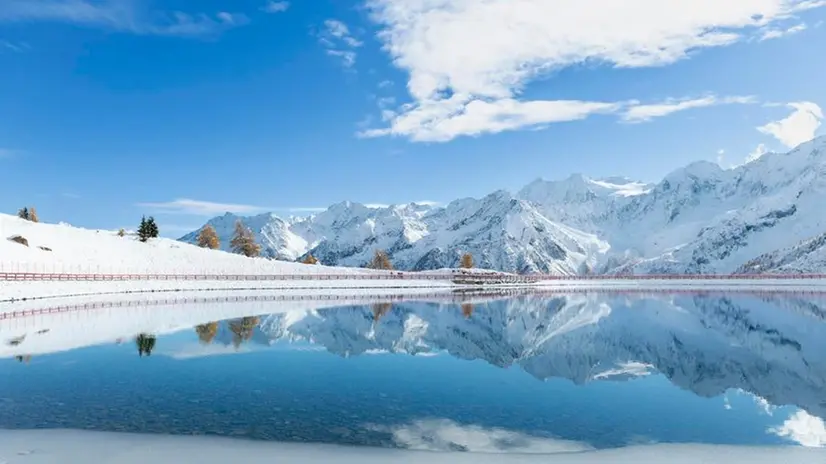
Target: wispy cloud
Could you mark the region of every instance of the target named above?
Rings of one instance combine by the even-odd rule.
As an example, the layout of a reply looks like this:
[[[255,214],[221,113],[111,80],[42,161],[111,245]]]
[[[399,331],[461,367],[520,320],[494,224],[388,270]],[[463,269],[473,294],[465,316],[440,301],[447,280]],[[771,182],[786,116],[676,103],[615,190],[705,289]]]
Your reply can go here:
[[[211,15],[203,13],[192,14],[180,12],[146,11],[139,9],[139,2],[115,0],[3,0],[0,10],[0,22],[60,22],[107,29],[142,35],[158,35],[192,37],[217,34],[231,28],[244,24],[248,21],[247,17],[241,14],[221,12]]]
[[[183,198],[167,202],[145,202],[136,204],[137,207],[145,208],[156,214],[184,215],[205,216],[209,217],[229,213],[241,215],[250,215],[268,212],[307,213],[320,212],[327,209],[323,207],[308,207],[300,206],[272,207],[242,204],[222,203],[190,199]]]
[[[750,96],[719,97],[711,95],[700,98],[696,98],[670,99],[662,103],[645,105],[639,105],[633,106],[623,113],[621,117],[623,121],[633,123],[647,122],[653,119],[669,115],[674,113],[691,109],[731,104],[750,104],[757,103],[757,98]]]
[[[264,11],[268,13],[279,13],[287,11],[291,4],[287,1],[277,1],[269,0],[266,5],[261,8],[263,12]]]
[[[789,148],[793,148],[800,144],[808,141],[814,138],[824,116],[823,112],[820,106],[812,102],[803,101],[788,103],[786,106],[794,111],[787,117],[780,120],[774,121],[757,128],[761,133],[772,136]]]
[[[777,29],[775,28],[765,29],[762,34],[757,40],[762,41],[780,38],[785,36],[792,35],[803,31],[807,29],[807,26],[804,22],[799,24],[785,29]]]
[[[407,87],[411,101],[398,109],[382,128],[364,133],[369,136],[401,136],[414,141],[448,141],[457,137],[539,127],[556,122],[578,120],[595,114],[620,111],[616,102],[584,101],[532,101],[520,98],[529,83],[552,72],[586,63],[599,63],[618,68],[636,68],[666,66],[690,58],[703,49],[728,46],[760,35],[763,30],[806,10],[826,6],[823,0],[670,0],[638,0],[634,9],[640,14],[628,14],[628,6],[615,0],[460,0],[433,2],[418,0],[367,0],[371,16],[381,29],[378,35],[396,67],[408,75]]]
[[[22,53],[30,50],[31,48],[29,44],[24,42],[12,42],[5,40],[0,40],[0,49],[5,49],[17,53]]]
[[[235,214],[256,214],[265,212],[269,209],[259,206],[240,204],[219,203],[189,199],[177,199],[169,202],[151,203],[138,203],[137,207],[147,208],[157,213],[170,214],[207,216],[219,215],[227,212]]]
[[[81,198],[81,196],[77,194],[69,192],[65,192],[61,193],[61,195],[62,197],[72,199],[77,199]]]
[[[283,208],[273,208],[272,211],[283,211],[293,213],[313,213],[325,211],[328,208],[322,207],[289,207]]]
[[[329,19],[324,22],[324,31],[319,34],[319,40],[322,45],[326,49],[326,53],[331,56],[337,57],[345,68],[351,68],[355,65],[357,56],[355,49],[362,46],[364,44],[352,35],[347,25],[339,20]]]
[[[425,201],[416,201],[408,203],[412,204],[429,207],[436,207],[441,205],[441,202],[423,200]],[[393,205],[382,203],[368,203],[363,206],[374,209],[379,209],[388,208]]]

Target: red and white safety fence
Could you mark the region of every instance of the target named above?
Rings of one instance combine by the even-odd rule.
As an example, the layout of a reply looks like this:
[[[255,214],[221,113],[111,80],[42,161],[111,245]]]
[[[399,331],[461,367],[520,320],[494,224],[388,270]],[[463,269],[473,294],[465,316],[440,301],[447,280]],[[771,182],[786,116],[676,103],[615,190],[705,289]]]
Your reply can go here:
[[[0,281],[82,281],[86,282],[93,281],[337,281],[382,280],[449,281],[467,282],[530,283],[549,281],[598,281],[705,280],[709,281],[728,280],[826,280],[826,274],[680,274],[658,275],[653,274],[637,275],[571,275],[567,276],[536,274],[520,275],[501,273],[480,273],[466,272],[444,273],[393,272],[379,273],[315,274],[193,274],[171,273],[59,273],[37,272],[0,272]]]
[[[466,304],[484,304],[491,300],[516,298],[526,296],[533,298],[550,298],[578,294],[631,295],[641,297],[648,295],[652,297],[676,294],[697,297],[711,297],[731,294],[733,292],[722,290],[681,289],[607,289],[599,290],[584,288],[534,290],[521,289],[462,292],[441,292],[381,295],[339,295],[333,294],[301,295],[291,294],[169,298],[162,298],[91,302],[76,304],[68,304],[22,310],[0,312],[0,320],[20,319],[39,315],[78,312],[91,312],[113,308],[171,306],[186,310],[185,305],[257,302],[337,302],[343,306],[349,304],[368,305],[382,303],[399,303],[407,301],[417,301],[459,305]],[[767,289],[741,289],[736,291],[737,295],[767,298],[790,295],[788,291]],[[794,291],[793,295],[826,296],[826,291],[822,290]]]

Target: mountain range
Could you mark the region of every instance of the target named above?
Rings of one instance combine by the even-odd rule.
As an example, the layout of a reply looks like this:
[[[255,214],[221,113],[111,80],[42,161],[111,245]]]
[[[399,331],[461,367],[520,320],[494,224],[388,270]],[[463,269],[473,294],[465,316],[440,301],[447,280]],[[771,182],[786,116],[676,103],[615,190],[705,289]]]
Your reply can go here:
[[[265,257],[293,261],[310,254],[326,265],[364,266],[378,248],[387,251],[396,269],[421,270],[456,267],[463,253],[472,253],[477,267],[518,273],[583,274],[647,273],[680,274],[751,272],[815,272],[826,267],[826,250],[823,245],[826,223],[822,202],[826,201],[826,136],[805,143],[787,153],[770,153],[743,165],[727,169],[706,161],[695,162],[671,173],[658,183],[649,184],[622,177],[595,179],[577,174],[560,181],[535,180],[517,192],[496,191],[480,199],[470,198],[455,200],[444,206],[413,204],[375,207],[344,201],[312,216],[283,218],[273,214],[242,217],[228,213],[206,222],[217,230],[223,248],[227,250],[237,220],[254,231]],[[199,229],[179,239],[195,244]]]

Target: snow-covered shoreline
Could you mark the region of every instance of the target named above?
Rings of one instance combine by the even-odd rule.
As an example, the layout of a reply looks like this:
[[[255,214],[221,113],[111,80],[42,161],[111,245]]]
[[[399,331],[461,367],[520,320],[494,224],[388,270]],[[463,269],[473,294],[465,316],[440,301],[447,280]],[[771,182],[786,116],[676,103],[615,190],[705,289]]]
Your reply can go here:
[[[615,449],[591,451],[562,451],[552,454],[491,453],[463,452],[438,452],[316,444],[287,443],[198,436],[178,436],[68,430],[0,430],[0,459],[9,464],[87,464],[92,456],[98,464],[127,464],[196,462],[200,464],[225,464],[229,462],[262,463],[266,462],[316,464],[340,463],[345,464],[384,464],[388,462],[403,464],[508,464],[513,463],[524,464],[543,463],[548,464],[657,463],[684,464],[701,462],[709,464],[773,464],[779,462],[793,462],[797,464],[821,464],[826,458],[826,450],[800,447],[758,447],[686,444],[638,445]]]

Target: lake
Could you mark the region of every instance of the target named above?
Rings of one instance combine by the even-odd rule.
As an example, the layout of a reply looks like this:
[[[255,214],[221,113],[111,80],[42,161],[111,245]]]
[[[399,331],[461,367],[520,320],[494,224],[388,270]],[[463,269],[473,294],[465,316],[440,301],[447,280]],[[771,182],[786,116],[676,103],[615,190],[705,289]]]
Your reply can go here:
[[[0,429],[75,429],[181,435],[204,435],[285,442],[318,443],[427,450],[538,453],[616,448],[649,443],[688,443],[819,447],[826,445],[826,297],[790,294],[634,293],[565,295],[453,296],[448,299],[354,302],[300,300],[284,301],[255,297],[149,301],[83,306],[0,321]]]

